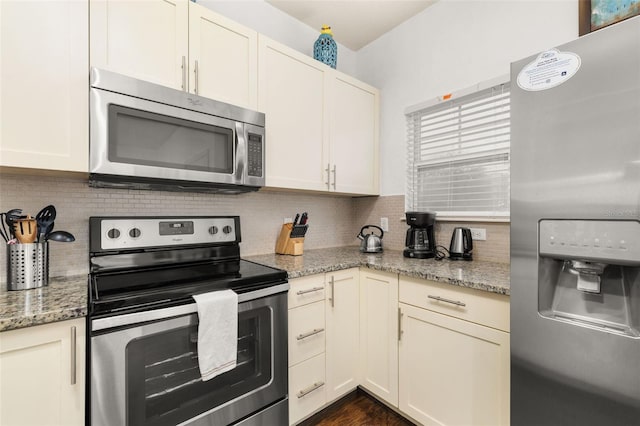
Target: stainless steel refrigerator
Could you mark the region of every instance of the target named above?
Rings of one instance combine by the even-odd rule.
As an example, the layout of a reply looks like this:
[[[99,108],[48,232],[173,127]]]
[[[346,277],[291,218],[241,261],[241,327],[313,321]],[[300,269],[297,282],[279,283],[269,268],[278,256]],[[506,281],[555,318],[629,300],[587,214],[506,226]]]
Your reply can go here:
[[[538,425],[640,425],[640,17],[635,17],[549,50],[513,63],[511,69],[511,110],[512,130],[511,153],[511,424],[515,426]]]

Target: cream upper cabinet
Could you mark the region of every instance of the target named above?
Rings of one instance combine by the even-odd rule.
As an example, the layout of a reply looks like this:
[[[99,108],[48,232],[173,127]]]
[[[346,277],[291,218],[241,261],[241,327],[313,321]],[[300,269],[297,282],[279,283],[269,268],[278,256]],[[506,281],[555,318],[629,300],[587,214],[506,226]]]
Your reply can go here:
[[[88,3],[81,1],[34,1],[2,0],[0,7],[0,166],[84,172],[88,170]]]
[[[221,101],[253,109],[257,109],[257,32],[242,26],[202,6],[187,0],[91,0],[91,65]]]
[[[398,408],[398,319],[399,315],[398,304],[398,274],[362,269],[360,273],[360,363],[361,373],[360,384],[370,392],[393,406]]]
[[[329,114],[331,118],[330,133],[330,144],[331,185],[335,192],[361,194],[379,194],[379,161],[378,156],[379,148],[378,135],[379,95],[378,90],[355,79],[337,72],[332,72],[332,99]]]
[[[257,109],[257,32],[240,25],[231,20],[195,3],[191,3],[189,9],[189,47],[190,91],[206,97],[252,109]]]
[[[400,306],[399,378],[399,409],[424,425],[487,425],[496,426],[509,424],[509,397],[510,367],[509,332],[503,331],[505,317],[508,325],[508,297],[420,280],[401,277],[399,294]]]
[[[327,168],[328,156],[328,122],[325,118],[327,76],[321,63],[294,50],[260,35],[259,40],[259,78],[258,109],[266,113],[266,185],[270,187],[325,191],[329,189]]]
[[[344,395],[358,386],[359,382],[359,286],[359,268],[354,268],[346,270],[326,274],[326,348],[326,393],[327,401],[330,402]]]
[[[90,62],[92,66],[109,70],[177,89],[187,90],[188,32],[188,22],[189,0],[90,0]]]
[[[378,194],[378,128],[379,94],[378,90],[332,69],[310,57],[265,37],[259,36],[259,76],[258,105],[260,110],[266,113],[267,153],[266,183],[268,187],[336,192],[347,194]]]
[[[85,318],[77,319],[9,331],[0,333],[0,413],[0,425],[85,425]]]

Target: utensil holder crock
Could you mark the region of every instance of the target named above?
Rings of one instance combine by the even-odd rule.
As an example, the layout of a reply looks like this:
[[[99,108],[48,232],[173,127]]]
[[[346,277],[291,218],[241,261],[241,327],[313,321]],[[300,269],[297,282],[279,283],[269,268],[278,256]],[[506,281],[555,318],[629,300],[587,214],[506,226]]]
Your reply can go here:
[[[24,290],[38,288],[48,285],[49,263],[48,242],[42,242],[40,243],[18,244],[11,244],[7,245],[8,249],[7,260],[7,290]]]

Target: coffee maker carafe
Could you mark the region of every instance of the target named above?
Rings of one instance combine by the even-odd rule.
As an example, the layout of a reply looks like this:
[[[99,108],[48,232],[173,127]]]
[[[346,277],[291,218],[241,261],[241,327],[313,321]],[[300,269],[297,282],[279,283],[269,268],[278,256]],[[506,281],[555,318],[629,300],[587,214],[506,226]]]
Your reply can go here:
[[[434,227],[436,214],[431,212],[406,212],[406,219],[407,223],[410,227],[407,231],[405,243],[406,247],[403,252],[404,257],[425,259],[435,257],[436,244],[434,234]]]

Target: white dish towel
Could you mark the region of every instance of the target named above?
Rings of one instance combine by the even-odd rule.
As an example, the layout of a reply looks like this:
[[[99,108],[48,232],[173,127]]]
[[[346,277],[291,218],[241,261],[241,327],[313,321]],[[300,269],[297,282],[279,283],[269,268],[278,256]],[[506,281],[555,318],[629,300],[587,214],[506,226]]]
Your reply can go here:
[[[222,290],[192,296],[196,302],[199,320],[197,349],[200,370],[203,382],[209,380],[236,367],[237,357],[238,317],[238,296],[233,290]]]

